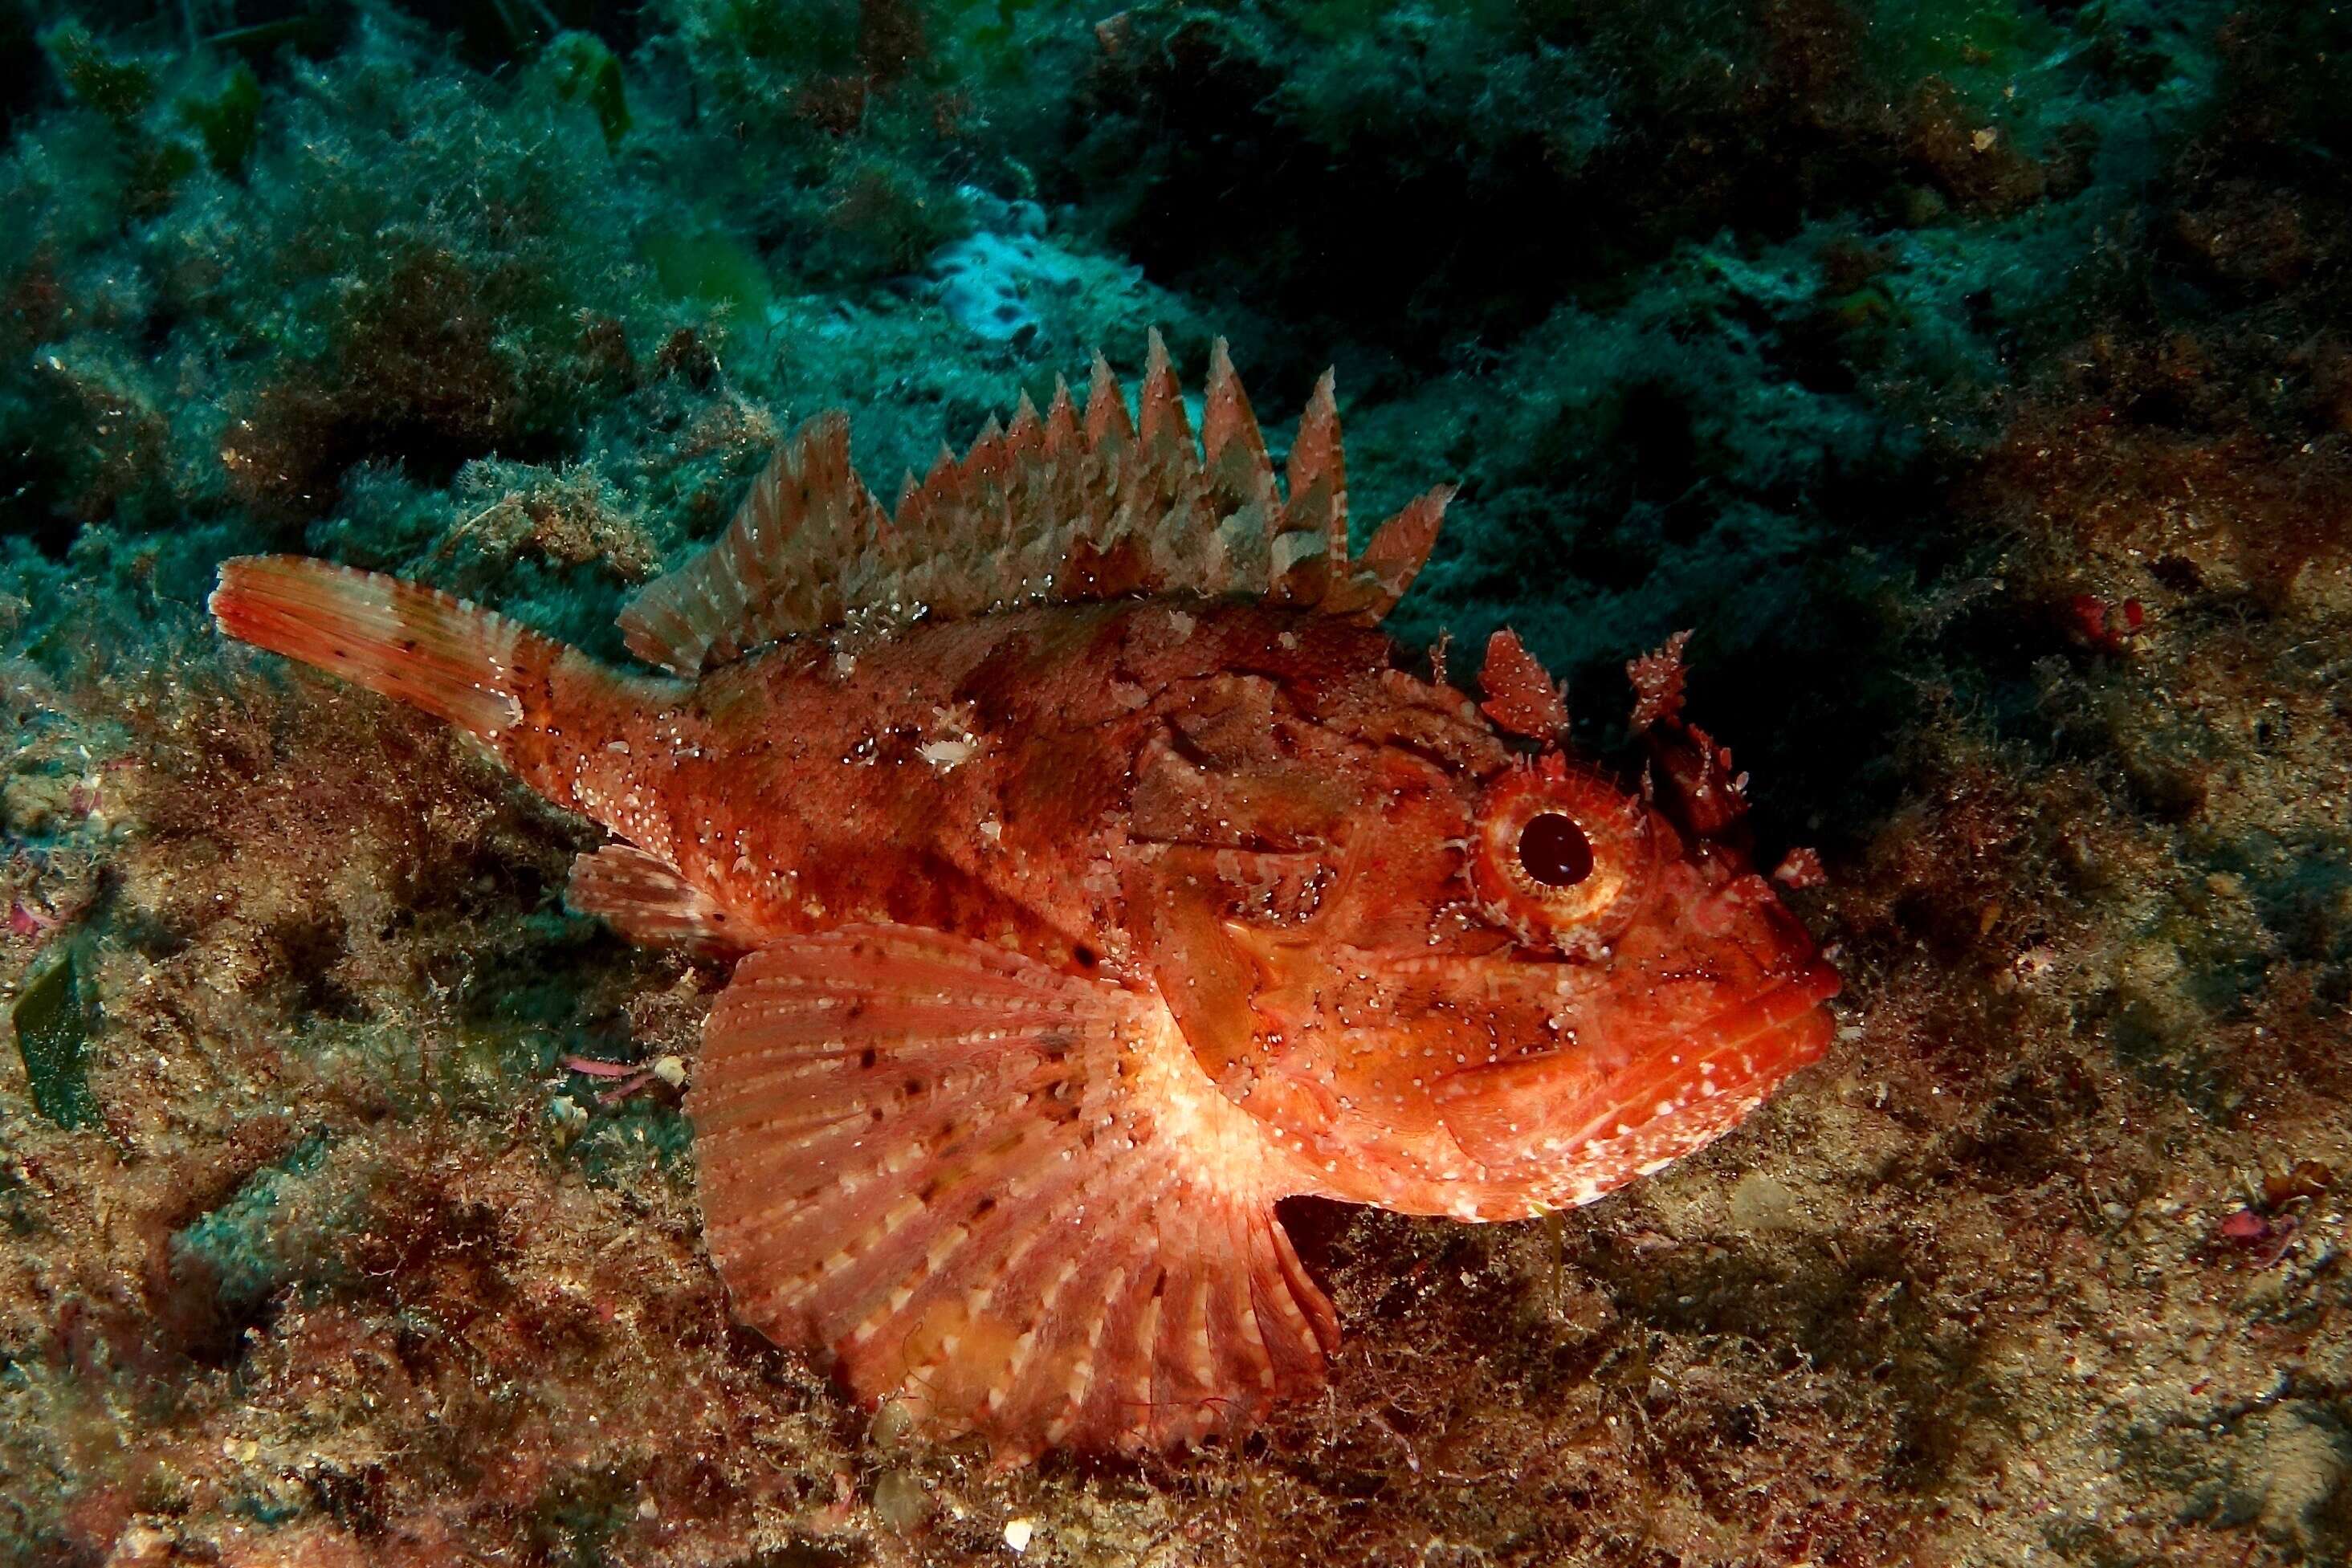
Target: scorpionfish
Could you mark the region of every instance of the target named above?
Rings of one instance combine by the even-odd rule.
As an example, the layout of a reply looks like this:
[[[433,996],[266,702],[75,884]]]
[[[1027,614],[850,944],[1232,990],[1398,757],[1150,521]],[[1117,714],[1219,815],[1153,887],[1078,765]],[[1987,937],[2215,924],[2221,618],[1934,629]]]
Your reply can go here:
[[[1328,371],[1305,410],[1280,479],[1222,341],[1209,371],[1197,435],[1156,332],[1134,411],[1098,355],[1083,410],[1063,386],[880,506],[852,469],[845,418],[818,416],[780,448],[722,537],[634,600],[621,619],[627,648],[664,674],[628,673],[436,590],[310,559],[253,556],[226,562],[211,605],[219,628],[462,726],[531,788],[615,836],[575,863],[567,897],[633,938],[730,958],[687,1091],[707,1246],[737,1316],[779,1344],[818,1353],[862,1401],[899,1400],[929,1436],[980,1434],[1010,1463],[1045,1450],[1162,1448],[1239,1429],[1324,1379],[1337,1314],[1293,1249],[1275,1205],[1296,1194],[1478,1222],[1523,1218],[1588,1202],[1717,1138],[1829,1042],[1835,974],[1744,852],[1727,756],[1662,700],[1637,713],[1653,760],[1632,789],[1568,753],[1561,691],[1507,632],[1488,646],[1483,700],[1402,667],[1379,626],[1430,552],[1450,490],[1422,495],[1350,550],[1343,455]]]

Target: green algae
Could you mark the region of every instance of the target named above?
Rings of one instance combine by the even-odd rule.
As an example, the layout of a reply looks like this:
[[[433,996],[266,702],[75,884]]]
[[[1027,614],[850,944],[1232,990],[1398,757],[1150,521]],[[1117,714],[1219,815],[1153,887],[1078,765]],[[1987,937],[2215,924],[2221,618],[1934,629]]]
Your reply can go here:
[[[38,37],[67,92],[123,128],[129,128],[154,99],[158,89],[152,67],[142,61],[121,57],[107,47],[78,21],[53,26]]]
[[[58,954],[28,981],[11,1009],[11,1020],[35,1105],[42,1114],[61,1128],[79,1129],[100,1125],[102,1111],[88,1080],[89,1061],[89,1011],[81,994],[73,942],[59,942]]]
[[[622,63],[600,38],[590,33],[569,29],[555,36],[531,63],[528,76],[561,100],[582,103],[593,114],[609,148],[616,146],[632,124]]]
[[[257,77],[241,61],[228,68],[211,92],[191,91],[179,98],[176,105],[181,117],[199,134],[213,169],[226,178],[239,178],[259,138],[263,95]]]
[[[723,307],[736,324],[764,325],[772,297],[765,265],[751,247],[711,217],[700,216],[678,226],[647,234],[640,244],[658,287],[671,299],[709,307]]]
[[[2011,0],[1924,0],[1917,4],[1881,8],[1871,30],[1872,46],[1883,68],[1895,79],[1916,80],[1932,75],[1963,85],[1979,108],[1993,108],[2019,80],[2070,43],[2069,31],[2053,21],[2049,8]]]

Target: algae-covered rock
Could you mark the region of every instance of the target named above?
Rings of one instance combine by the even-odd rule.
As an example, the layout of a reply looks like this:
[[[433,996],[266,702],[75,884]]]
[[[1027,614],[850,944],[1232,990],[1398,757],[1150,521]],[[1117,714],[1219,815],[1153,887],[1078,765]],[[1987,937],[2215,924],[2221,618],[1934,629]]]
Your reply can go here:
[[[233,1314],[244,1313],[281,1288],[294,1261],[292,1243],[320,1225],[318,1218],[292,1223],[289,1210],[330,1155],[328,1140],[314,1135],[302,1141],[279,1160],[247,1179],[226,1201],[173,1234],[170,1244],[174,1268],[197,1271],[223,1310]]]

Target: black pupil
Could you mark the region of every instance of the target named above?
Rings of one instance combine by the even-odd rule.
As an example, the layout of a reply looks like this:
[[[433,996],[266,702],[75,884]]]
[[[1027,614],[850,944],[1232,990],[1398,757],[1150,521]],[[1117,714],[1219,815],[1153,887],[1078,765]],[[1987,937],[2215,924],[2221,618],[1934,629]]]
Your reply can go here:
[[[1582,882],[1593,869],[1593,855],[1588,838],[1572,819],[1559,813],[1544,813],[1532,818],[1522,831],[1518,845],[1520,862],[1527,873],[1538,883],[1553,887],[1566,887]]]

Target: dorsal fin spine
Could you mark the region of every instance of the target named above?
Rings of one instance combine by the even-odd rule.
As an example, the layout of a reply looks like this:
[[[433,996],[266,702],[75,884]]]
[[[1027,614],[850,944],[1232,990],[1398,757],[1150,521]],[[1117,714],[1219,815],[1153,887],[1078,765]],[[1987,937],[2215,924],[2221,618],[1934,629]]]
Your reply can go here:
[[[1049,457],[1059,458],[1076,450],[1078,429],[1066,379],[1057,374],[1054,394],[1045,415],[1045,449]]]
[[[1181,395],[1162,336],[1155,327],[1150,330],[1146,363],[1140,393],[1138,419],[1140,442],[1156,455],[1192,456],[1192,435]]]
[[[1349,558],[1344,457],[1337,414],[1333,372],[1328,368],[1318,381],[1303,413],[1297,435],[1291,448],[1287,475],[1291,507],[1303,527],[1319,525],[1326,534],[1328,554],[1336,563]]]
[[[1086,410],[1085,434],[1089,446],[1100,454],[1108,446],[1115,452],[1132,444],[1136,435],[1118,383],[1107,360],[1097,350],[1094,356],[1091,380]]]
[[[1007,444],[1016,452],[1025,451],[1041,444],[1043,431],[1042,421],[1025,389],[1019,393],[1013,417],[1007,430]]]
[[[1236,499],[1279,506],[1274,488],[1272,465],[1254,411],[1234,371],[1224,339],[1215,340],[1204,399],[1202,441],[1205,465]]]

